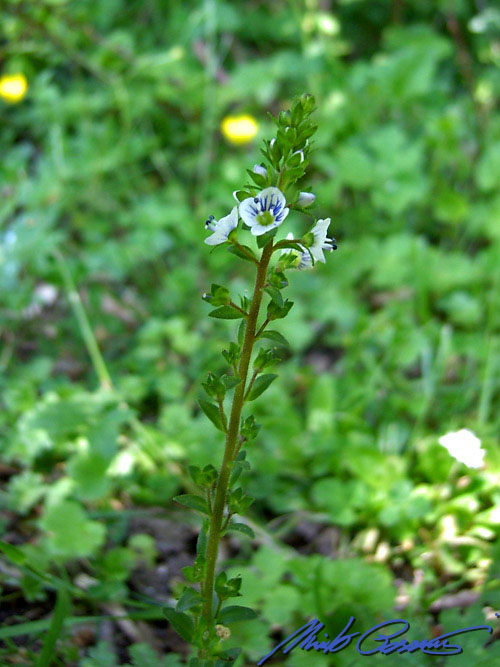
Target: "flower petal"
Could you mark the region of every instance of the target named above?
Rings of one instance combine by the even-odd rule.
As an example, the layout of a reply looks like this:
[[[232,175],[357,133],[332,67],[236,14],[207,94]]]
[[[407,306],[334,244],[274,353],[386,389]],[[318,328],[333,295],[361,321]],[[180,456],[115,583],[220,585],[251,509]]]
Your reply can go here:
[[[248,197],[242,201],[239,205],[239,214],[242,219],[244,223],[251,227],[257,223],[256,218],[260,212],[260,208],[258,204],[256,204],[253,197]]]
[[[209,245],[218,245],[227,241],[227,237],[225,237],[222,233],[218,232],[215,232],[215,233],[205,239],[204,242]]]
[[[327,237],[327,231],[331,221],[331,219],[329,218],[318,220],[312,230],[311,230],[314,236],[314,243],[311,245],[310,250],[315,260],[325,263],[325,259],[323,251]]]
[[[258,236],[262,235],[271,230],[277,227],[280,223],[275,221],[271,224],[266,226],[260,225],[259,223],[255,223],[251,228],[251,233],[256,236]]]
[[[234,206],[230,213],[225,217],[220,219],[217,224],[217,228],[226,231],[228,236],[230,232],[237,227],[238,221],[238,207]]]
[[[226,242],[230,233],[237,227],[238,221],[238,207],[234,206],[230,213],[226,216],[218,221],[213,221],[211,229],[214,233],[204,240],[207,245],[217,245]]]
[[[314,235],[319,234],[323,236],[323,240],[326,239],[328,228],[331,222],[330,217],[325,219],[319,219],[316,223],[312,230],[311,230]]]
[[[259,194],[258,197],[262,204],[262,210],[269,210],[276,215],[274,211],[278,212],[284,209],[286,202],[285,197],[279,188],[272,186],[262,190]]]

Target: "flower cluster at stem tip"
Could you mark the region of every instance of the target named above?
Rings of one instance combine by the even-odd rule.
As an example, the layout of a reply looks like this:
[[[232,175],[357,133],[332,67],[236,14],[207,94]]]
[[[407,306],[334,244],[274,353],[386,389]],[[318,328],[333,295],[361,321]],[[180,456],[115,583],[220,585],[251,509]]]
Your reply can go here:
[[[232,193],[237,203],[229,214],[217,220],[211,214],[204,226],[212,233],[204,240],[208,245],[217,246],[225,243],[241,248],[237,235],[238,224],[241,218],[243,228],[250,231],[253,236],[271,238],[288,217],[291,208],[303,212],[315,202],[315,194],[307,191],[298,191],[294,184],[305,174],[310,146],[310,137],[316,129],[309,118],[314,106],[313,97],[304,94],[288,112],[281,112],[276,120],[278,127],[277,137],[265,143],[266,147],[262,152],[268,164],[257,164],[248,172],[253,182],[240,191]],[[337,248],[335,240],[327,236],[331,218],[317,219],[311,229],[298,239],[292,232],[279,244],[282,251],[281,268],[292,268],[303,269],[312,267],[316,261],[325,262],[324,250],[330,251]]]

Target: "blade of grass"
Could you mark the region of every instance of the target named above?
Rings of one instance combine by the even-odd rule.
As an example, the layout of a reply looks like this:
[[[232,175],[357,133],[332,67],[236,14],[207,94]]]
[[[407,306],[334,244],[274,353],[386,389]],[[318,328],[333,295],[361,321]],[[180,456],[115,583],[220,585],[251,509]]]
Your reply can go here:
[[[112,389],[112,381],[101,353],[91,326],[88,319],[79,294],[66,262],[60,251],[56,250],[53,254],[58,266],[66,291],[67,297],[69,301],[79,325],[82,336],[100,384],[103,389]]]
[[[71,601],[69,596],[65,590],[59,588],[55,607],[47,635],[43,644],[42,651],[35,664],[35,667],[50,667],[55,657],[55,651],[56,643],[60,635],[63,628],[64,622],[71,612]]]
[[[121,618],[127,619],[148,620],[162,620],[164,617],[162,610],[163,606],[157,610],[153,609],[149,611],[131,613],[120,616],[105,615],[97,616],[66,617],[63,621],[63,627],[68,627],[95,622],[100,622],[104,620],[117,620]],[[41,619],[41,620],[26,622],[0,628],[0,640],[26,635],[38,634],[48,629],[51,624],[51,619]]]

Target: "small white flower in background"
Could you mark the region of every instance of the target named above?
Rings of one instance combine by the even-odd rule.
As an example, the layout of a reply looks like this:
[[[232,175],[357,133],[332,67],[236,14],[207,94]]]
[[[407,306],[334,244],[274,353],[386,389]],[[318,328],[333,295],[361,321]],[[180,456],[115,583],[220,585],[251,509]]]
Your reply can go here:
[[[308,192],[300,192],[299,197],[297,201],[297,204],[302,207],[306,207],[311,205],[315,200],[316,196],[312,193]]]
[[[315,260],[325,263],[325,259],[323,250],[328,250],[330,251],[336,249],[335,239],[331,239],[327,238],[327,233],[331,220],[330,218],[318,220],[311,231],[314,237],[314,242],[309,247],[310,250]]]
[[[481,441],[474,433],[467,429],[462,429],[455,432],[451,432],[439,438],[439,444],[445,447],[453,458],[471,468],[478,468],[482,467],[485,454],[485,450],[481,448]]]
[[[205,224],[206,229],[208,229],[214,233],[205,239],[205,243],[209,245],[217,245],[226,242],[231,231],[237,227],[238,221],[238,209],[236,205],[229,214],[217,221],[211,215]]]
[[[302,249],[301,254],[297,249],[289,248],[283,249],[281,254],[287,254],[291,253],[297,258],[297,262],[295,268],[302,270],[307,268],[311,268],[313,264],[312,259],[310,254],[302,245],[298,244]],[[294,234],[290,233],[285,237],[289,240],[294,238]]]
[[[253,172],[260,175],[266,178],[268,173],[266,168],[260,165],[256,164],[255,164],[253,168]]]
[[[53,305],[57,299],[58,291],[56,287],[47,283],[43,283],[35,287],[34,293],[39,301],[46,305]]]
[[[251,229],[252,235],[259,236],[279,226],[284,220],[288,214],[289,209],[285,207],[286,201],[282,192],[277,187],[268,187],[263,190],[255,197],[249,197],[243,200],[239,206],[239,212],[242,219]]]

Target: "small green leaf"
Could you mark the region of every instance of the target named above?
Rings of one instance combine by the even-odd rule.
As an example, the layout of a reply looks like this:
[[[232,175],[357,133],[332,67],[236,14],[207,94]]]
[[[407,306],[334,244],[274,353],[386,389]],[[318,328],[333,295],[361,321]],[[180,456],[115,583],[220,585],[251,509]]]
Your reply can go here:
[[[265,233],[256,237],[257,241],[257,244],[259,248],[263,248],[275,235],[277,231],[277,228],[275,228]]]
[[[243,190],[239,190],[234,193],[236,198],[241,202],[242,200],[251,196],[251,193],[247,191]]]
[[[264,176],[247,169],[247,172],[256,185],[262,188],[266,187],[268,183],[268,179]]]
[[[247,607],[231,605],[224,608],[219,614],[218,621],[222,624],[226,624],[246,620],[254,620],[257,616],[256,612],[252,609]]]
[[[289,342],[282,334],[277,331],[273,330],[268,330],[263,332],[260,336],[261,338],[265,338],[273,341],[283,346],[289,346]]]
[[[281,319],[287,316],[290,310],[295,303],[287,299],[286,299],[282,308],[279,308],[273,301],[269,302],[267,310],[268,317],[272,320],[277,319]]]
[[[17,565],[21,565],[25,563],[27,558],[25,554],[18,548],[3,541],[0,541],[0,549],[10,561]]]
[[[256,379],[252,388],[247,398],[250,401],[254,400],[263,393],[278,376],[275,374],[266,374],[260,376]]]
[[[234,663],[236,659],[241,653],[242,649],[238,647],[234,647],[226,650],[219,653],[219,659],[215,663],[215,667],[227,667],[228,664]]]
[[[223,432],[226,431],[224,427],[218,406],[204,399],[199,399],[199,404],[201,408],[205,414],[212,422],[217,428]]]
[[[242,320],[239,325],[237,334],[238,342],[240,347],[243,345],[246,326],[246,320]]]
[[[222,306],[211,311],[209,314],[210,317],[221,319],[239,319],[245,317],[245,315],[231,306],[225,305],[227,306]]]
[[[176,608],[176,612],[182,612],[192,608],[202,603],[202,598],[199,592],[192,588],[186,587],[182,593],[177,603]]]
[[[207,501],[199,496],[192,494],[182,494],[173,498],[173,500],[184,506],[207,515],[211,515],[210,514],[208,506]]]
[[[280,248],[288,248],[296,250],[300,252],[300,253],[304,252],[304,248],[299,243],[295,243],[290,241],[281,241],[279,245]]]
[[[201,470],[199,466],[192,465],[188,465],[188,472],[192,480],[195,484],[199,485],[199,481],[201,473]]]
[[[174,629],[186,642],[190,642],[194,632],[194,624],[192,619],[185,613],[178,612],[172,608],[164,608],[163,613]]]
[[[227,528],[228,532],[230,530],[242,533],[248,536],[253,539],[255,538],[254,531],[247,525],[243,523],[234,522],[230,522]]]
[[[234,245],[228,247],[229,252],[230,252],[238,257],[247,261],[252,262],[252,255],[256,261],[258,261],[255,255],[249,247],[245,245],[241,245],[241,247]],[[240,248],[244,248],[248,251],[246,253]]]
[[[241,378],[234,376],[223,375],[222,377],[221,375],[221,380],[223,383],[226,389],[229,390],[235,387],[239,384],[241,383]]]
[[[268,286],[265,290],[280,309],[284,305],[283,298],[280,291],[276,287],[272,286]]]

